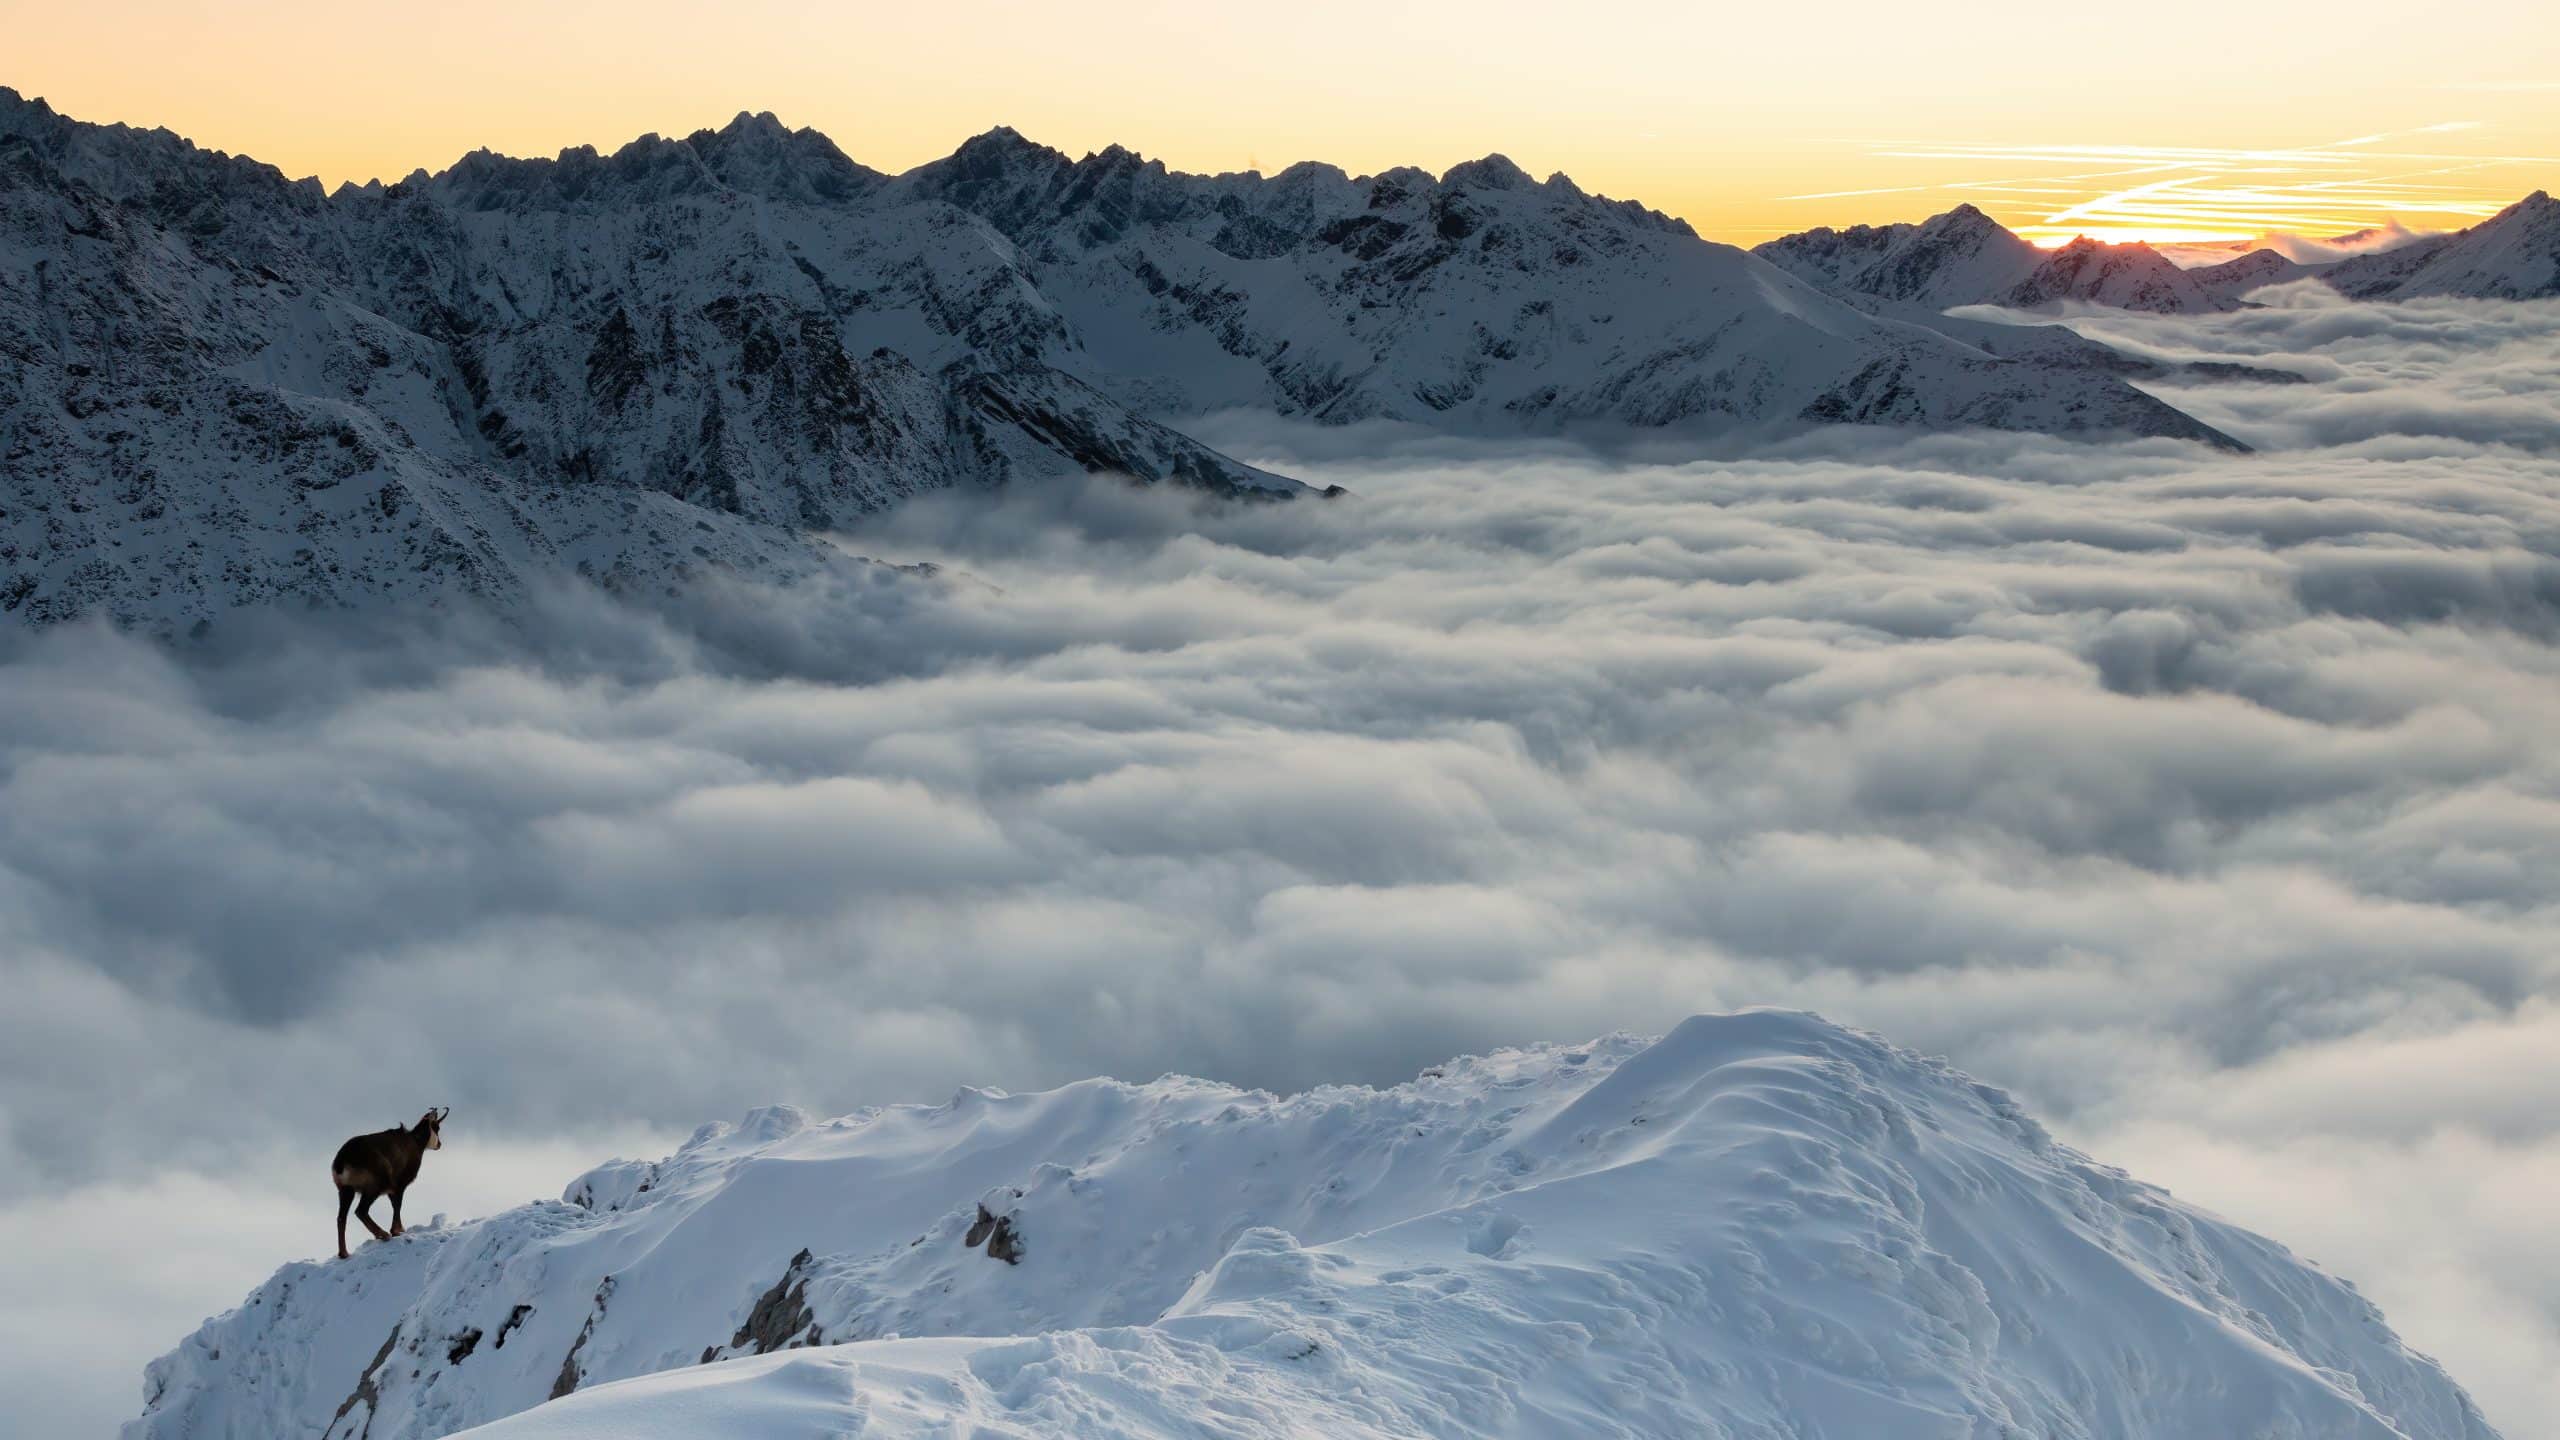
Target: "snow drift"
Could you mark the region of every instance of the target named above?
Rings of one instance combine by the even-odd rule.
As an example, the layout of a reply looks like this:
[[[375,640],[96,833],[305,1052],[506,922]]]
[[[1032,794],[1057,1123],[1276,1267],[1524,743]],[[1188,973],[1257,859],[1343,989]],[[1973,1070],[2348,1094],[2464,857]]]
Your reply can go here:
[[[1942,1065],[1803,1013],[1755,1012],[1692,1019],[1658,1042],[1623,1036],[1459,1059],[1394,1089],[1324,1088],[1285,1098],[1172,1076],[1143,1086],[1095,1080],[1028,1097],[966,1090],[943,1106],[876,1109],[819,1124],[785,1107],[704,1129],[668,1159],[600,1166],[552,1201],[367,1247],[348,1263],[295,1263],[149,1368],[147,1412],[125,1437],[427,1437],[486,1423],[489,1437],[928,1435],[1343,1435],[1893,1435],[1899,1437],[2489,1437],[2493,1432],[2440,1367],[2408,1351],[2356,1290],[2282,1250],[2055,1143],[2006,1096]]]

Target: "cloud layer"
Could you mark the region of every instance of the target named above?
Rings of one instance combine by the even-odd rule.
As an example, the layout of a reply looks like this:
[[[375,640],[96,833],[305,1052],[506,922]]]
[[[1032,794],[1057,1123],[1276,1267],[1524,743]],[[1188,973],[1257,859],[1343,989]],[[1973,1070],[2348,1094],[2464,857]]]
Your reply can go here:
[[[2560,305],[2355,307],[2290,290],[2236,317],[2082,321],[2153,352],[2281,365],[2307,380],[2174,395],[2262,453],[1832,431],[1753,458],[1700,462],[1225,422],[1212,442],[1357,498],[1231,509],[1098,484],[933,499],[846,541],[863,555],[942,566],[931,578],[860,564],[791,593],[716,592],[649,614],[567,594],[510,623],[264,620],[180,655],[92,629],[10,639],[0,659],[0,1209],[0,1227],[67,1254],[161,1208],[237,1214],[239,1243],[110,1334],[21,1338],[0,1363],[0,1404],[72,1386],[103,1417],[131,1409],[136,1364],[279,1260],[326,1242],[325,1154],[341,1135],[451,1103],[455,1140],[421,1190],[475,1195],[587,1136],[674,1131],[774,1099],[827,1108],[1175,1068],[1268,1087],[1400,1078],[1444,1055],[1522,1039],[1664,1028],[1694,1010],[1805,1004],[1955,1060],[2025,1095],[2067,1135],[2355,1277],[2518,1438],[2560,1410],[2560,1252],[2540,1219],[2560,1158],[2560,424]]]

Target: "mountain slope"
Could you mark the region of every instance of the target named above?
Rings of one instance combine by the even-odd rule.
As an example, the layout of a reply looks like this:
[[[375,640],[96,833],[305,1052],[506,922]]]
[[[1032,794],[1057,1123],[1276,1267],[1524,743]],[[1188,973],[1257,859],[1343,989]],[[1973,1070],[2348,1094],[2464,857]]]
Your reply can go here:
[[[1138,1087],[1096,1080],[1029,1097],[965,1091],[944,1107],[874,1110],[819,1125],[786,1108],[703,1130],[666,1161],[601,1166],[552,1202],[367,1247],[349,1262],[294,1264],[149,1369],[149,1408],[126,1437],[425,1437],[496,1419],[490,1436],[817,1434],[1345,1435],[2003,1434],[2118,1440],[2203,1434],[2489,1440],[2476,1409],[2433,1363],[2407,1352],[2356,1292],[2281,1250],[2055,1144],[2006,1097],[1947,1068],[1806,1015],[1761,1012],[1690,1020],[1658,1043],[1624,1037],[1454,1061],[1396,1089],[1324,1088],[1285,1099],[1174,1077]]]
[[[2422,264],[2410,271],[2390,292],[2393,298],[2452,296],[2483,299],[2536,299],[2560,296],[2560,203],[2544,191],[2537,191],[2488,220],[2455,235],[2427,253]]]

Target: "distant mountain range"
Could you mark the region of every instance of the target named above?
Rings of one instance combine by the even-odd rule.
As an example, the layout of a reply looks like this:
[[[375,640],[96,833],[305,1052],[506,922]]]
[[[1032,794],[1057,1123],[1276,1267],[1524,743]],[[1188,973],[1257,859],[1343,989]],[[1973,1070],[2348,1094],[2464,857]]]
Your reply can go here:
[[[1913,306],[1936,310],[1965,305],[1997,305],[2034,310],[2072,302],[2167,313],[2200,313],[2238,309],[2252,289],[2314,277],[2357,299],[2396,300],[2446,296],[2509,300],[2560,297],[2560,203],[2539,191],[2474,227],[2458,232],[2410,236],[2402,243],[2328,261],[2300,262],[2272,248],[2252,248],[2219,263],[2187,268],[2143,242],[2107,244],[2083,237],[2051,252],[2034,247],[1969,204],[1914,224],[1813,229],[1759,245],[1753,253],[1836,296],[1871,310]],[[2367,237],[2338,237],[2342,246]]]
[[[2127,383],[2156,369],[2050,327],[1966,326],[1933,313],[1948,304],[2079,299],[2186,309],[2219,292],[2134,247],[2075,247],[2045,257],[1970,209],[1912,227],[1809,233],[1750,253],[1700,239],[1681,221],[1486,157],[1435,176],[1410,168],[1360,178],[1310,163],[1274,175],[1185,176],[1117,147],[1076,160],[999,128],[904,176],[864,168],[818,133],[743,113],[725,128],[528,161],[475,152],[444,172],[334,191],[161,132],[82,123],[0,88],[0,612],[42,624],[96,611],[165,632],[250,604],[507,599],[557,571],[632,590],[674,587],[707,570],[786,576],[828,561],[815,536],[918,491],[1094,470],[1239,496],[1293,496],[1305,487],[1223,455],[1184,432],[1193,417],[1241,407],[1331,423],[1386,419],[1474,433],[1779,430],[1833,422],[2229,440]],[[2551,245],[2540,223],[2509,245],[2456,245],[2393,283],[2490,285]]]

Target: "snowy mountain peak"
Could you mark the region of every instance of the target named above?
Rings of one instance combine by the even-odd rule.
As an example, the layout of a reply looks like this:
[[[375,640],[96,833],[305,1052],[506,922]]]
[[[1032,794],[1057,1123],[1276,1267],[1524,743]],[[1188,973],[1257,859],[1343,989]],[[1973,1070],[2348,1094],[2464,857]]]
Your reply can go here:
[[[1513,190],[1535,187],[1539,183],[1506,156],[1494,152],[1480,159],[1452,165],[1442,176],[1440,183],[1451,188],[1468,187],[1493,190]]]
[[[725,127],[693,133],[685,142],[704,158],[705,164],[729,189],[770,199],[815,204],[850,201],[887,180],[885,175],[852,161],[825,135],[813,129],[788,127],[771,112],[742,112]]]
[[[2260,248],[2219,264],[2188,269],[2185,274],[2209,295],[2227,302],[2239,302],[2249,291],[2302,278],[2316,272],[2271,248]]]
[[[885,182],[887,177],[853,162],[817,130],[788,128],[772,113],[742,113],[722,128],[698,130],[681,139],[645,134],[605,156],[592,146],[570,146],[549,159],[510,157],[485,148],[473,151],[443,173],[404,181],[404,188],[430,185],[453,204],[467,210],[596,208],[732,193],[781,202],[816,205],[850,201]]]
[[[773,141],[786,141],[798,133],[812,133],[816,132],[798,132],[783,123],[775,113],[770,111],[750,111],[741,109],[725,126],[703,132],[726,138],[760,137]]]
[[[1961,205],[1917,223],[1816,229],[1763,244],[1753,252],[1831,293],[1933,310],[1988,300],[2017,286],[2043,261],[2042,253],[1972,205]]]
[[[2406,1350],[2357,1292],[2282,1250],[2058,1145],[2007,1096],[1939,1064],[1807,1014],[1767,1011],[1692,1018],[1656,1042],[1622,1036],[1454,1060],[1391,1090],[1331,1086],[1284,1098],[1171,1076],[1142,1086],[1093,1080],[1034,1095],[965,1090],[944,1106],[875,1109],[823,1123],[787,1106],[700,1131],[671,1157],[598,1166],[554,1201],[366,1247],[350,1262],[296,1263],[150,1367],[147,1410],[126,1440],[302,1435],[409,1440],[499,1419],[490,1437],[742,1433],[774,1404],[804,1407],[793,1433],[1189,1435],[1211,1394],[1228,1436],[1835,1434],[2105,1436],[2113,1440],[2251,1434],[2374,1440],[2490,1440],[2490,1428],[2438,1366]]]
[[[1920,222],[1914,233],[1917,237],[1945,241],[1961,235],[1977,245],[1992,245],[2013,256],[2017,254],[2016,246],[2032,247],[1986,213],[1969,204],[1962,204]]]
[[[13,87],[0,84],[0,133],[23,133],[58,117],[42,97],[26,97]]]
[[[927,170],[940,166],[956,166],[973,173],[1009,170],[1025,164],[1035,164],[1044,168],[1070,163],[1070,158],[1063,152],[1031,140],[1010,126],[996,125],[963,141],[948,158],[918,168]]]
[[[167,129],[81,122],[58,113],[42,98],[26,99],[13,90],[0,89],[0,141],[19,162],[34,161],[44,166],[43,183],[74,181],[92,187],[108,198],[145,209],[155,217],[179,217],[200,230],[219,229],[232,202],[266,203],[306,212],[317,211],[326,194],[316,180],[294,180],[272,165],[199,145]],[[37,180],[38,176],[21,174],[8,188]]]
[[[2143,241],[2108,243],[2081,235],[2056,250],[2002,299],[2018,308],[2039,308],[2072,301],[2123,309],[2178,313],[2198,313],[2236,308],[2238,302],[2208,291],[2185,271]]]

